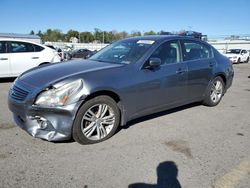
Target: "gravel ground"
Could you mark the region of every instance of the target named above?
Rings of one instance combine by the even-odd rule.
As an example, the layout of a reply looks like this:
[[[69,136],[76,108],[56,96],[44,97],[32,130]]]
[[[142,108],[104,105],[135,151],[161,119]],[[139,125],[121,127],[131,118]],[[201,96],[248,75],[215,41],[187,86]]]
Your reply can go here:
[[[228,91],[219,105],[215,107],[206,107],[199,104],[194,104],[139,119],[130,123],[109,140],[95,145],[80,145],[73,141],[57,143],[49,142],[33,138],[14,124],[7,106],[7,93],[12,80],[1,80],[0,89],[0,187],[69,187],[98,188],[141,187],[145,186],[160,187],[165,183],[170,187],[196,188],[215,187],[238,187],[243,188],[250,187],[250,77],[250,64],[234,65],[235,71],[235,77],[233,85]]]

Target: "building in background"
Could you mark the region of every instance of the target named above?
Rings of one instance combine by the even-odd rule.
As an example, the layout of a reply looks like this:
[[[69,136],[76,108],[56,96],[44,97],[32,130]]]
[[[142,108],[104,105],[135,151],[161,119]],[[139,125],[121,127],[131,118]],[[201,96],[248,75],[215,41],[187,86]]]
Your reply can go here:
[[[29,41],[41,44],[41,42],[42,42],[40,37],[36,35],[21,34],[9,33],[0,33],[0,39],[18,39],[22,40]]]

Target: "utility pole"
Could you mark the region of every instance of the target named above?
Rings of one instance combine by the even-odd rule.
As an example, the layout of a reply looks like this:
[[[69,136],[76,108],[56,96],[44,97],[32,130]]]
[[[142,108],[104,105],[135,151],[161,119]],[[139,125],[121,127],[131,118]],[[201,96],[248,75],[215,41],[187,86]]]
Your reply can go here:
[[[102,42],[104,45],[104,30],[103,33],[103,38]]]

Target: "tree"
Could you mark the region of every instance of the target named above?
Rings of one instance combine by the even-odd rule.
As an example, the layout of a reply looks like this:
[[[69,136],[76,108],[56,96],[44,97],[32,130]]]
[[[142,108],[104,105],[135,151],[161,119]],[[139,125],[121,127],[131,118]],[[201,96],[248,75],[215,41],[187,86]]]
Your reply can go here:
[[[31,35],[35,35],[35,33],[32,29],[29,34]]]
[[[43,39],[43,35],[41,31],[40,29],[36,35],[40,37],[42,39]]]
[[[145,31],[144,36],[151,35],[156,35],[157,33],[151,30],[152,31],[146,32]]]
[[[135,31],[137,30],[133,31],[132,31],[130,35],[132,37],[141,36],[142,35],[140,31]]]
[[[103,39],[103,31],[99,30],[101,29],[95,28],[94,31],[94,37],[96,42],[101,42]]]
[[[64,41],[64,35],[61,31],[57,29],[53,30],[52,29],[48,29],[44,34],[43,32],[42,39],[44,41],[52,41],[50,42]]]
[[[89,43],[94,41],[94,35],[90,32],[81,32],[80,35],[80,41],[84,43]]]
[[[72,29],[68,31],[66,35],[66,39],[68,43],[69,42],[71,37],[75,37],[79,39],[79,32],[75,30],[72,30]]]

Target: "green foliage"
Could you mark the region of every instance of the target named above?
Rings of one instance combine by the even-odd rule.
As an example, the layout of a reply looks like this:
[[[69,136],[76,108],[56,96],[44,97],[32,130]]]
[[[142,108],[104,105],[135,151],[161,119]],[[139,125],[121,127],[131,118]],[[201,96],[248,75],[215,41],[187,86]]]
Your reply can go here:
[[[32,35],[36,34],[35,33],[32,29],[29,34]]]
[[[79,39],[79,32],[75,30],[72,30],[72,29],[68,31],[66,35],[66,41],[69,42],[70,42],[71,37],[74,37]]]
[[[92,33],[90,32],[81,32],[80,35],[80,41],[83,43],[90,43],[94,41],[94,37]]]
[[[159,31],[161,32],[156,32],[152,30],[147,32],[141,33],[140,31],[136,30],[135,30],[130,33],[125,32],[127,31],[123,31],[119,32],[115,30],[111,31],[104,31],[100,29],[96,28],[95,28],[93,32],[86,31],[82,32],[70,29],[66,34],[61,31],[62,30],[56,29],[48,29],[45,33],[40,30],[35,34],[37,35],[41,37],[42,41],[47,41],[56,42],[60,41],[65,42],[69,42],[72,37],[78,38],[79,42],[86,43],[94,43],[92,42],[100,43],[104,42],[105,43],[111,43],[117,40],[126,38],[131,37],[133,37],[145,35],[154,35],[167,33],[169,32]],[[32,30],[31,30],[30,34],[34,34],[36,33]]]
[[[152,31],[146,32],[145,31],[144,36],[151,35],[156,35],[157,33],[151,30]]]
[[[57,42],[58,41],[64,41],[64,34],[59,30],[57,29],[53,30],[49,29],[44,33],[42,35],[42,40],[45,41]]]

